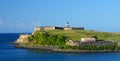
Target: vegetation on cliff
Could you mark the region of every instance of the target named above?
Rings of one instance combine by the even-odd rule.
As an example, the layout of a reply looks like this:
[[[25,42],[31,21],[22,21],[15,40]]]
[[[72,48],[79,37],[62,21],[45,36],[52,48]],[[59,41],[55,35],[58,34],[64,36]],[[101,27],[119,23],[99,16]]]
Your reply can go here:
[[[120,38],[120,34],[118,33],[103,32],[88,31],[86,30],[70,30],[66,31],[62,30],[48,30],[44,31],[40,31],[34,32],[34,34],[30,37],[28,38],[30,43],[34,44],[35,45],[53,46],[58,46],[59,48],[64,50],[65,49],[70,49],[85,50],[116,50],[120,49],[117,45],[113,45],[99,46],[70,46],[66,45],[66,41],[71,39],[72,40],[76,40],[80,41],[81,38],[92,37],[92,38],[96,38],[98,40],[103,40],[101,41],[109,40],[114,41],[118,41],[120,40],[119,36]]]
[[[120,50],[120,46],[119,48],[117,45],[111,45],[99,46],[92,46],[94,45],[90,46],[92,45],[86,46],[73,46],[66,45],[58,47],[61,49],[67,50],[71,49],[69,50]]]
[[[53,34],[48,33],[50,32],[41,31],[37,31],[39,32],[35,32],[34,35],[33,35],[30,37],[29,38],[30,42],[33,42],[34,44],[45,45],[49,45],[56,46],[65,45],[65,39],[66,41],[67,37],[63,35]]]

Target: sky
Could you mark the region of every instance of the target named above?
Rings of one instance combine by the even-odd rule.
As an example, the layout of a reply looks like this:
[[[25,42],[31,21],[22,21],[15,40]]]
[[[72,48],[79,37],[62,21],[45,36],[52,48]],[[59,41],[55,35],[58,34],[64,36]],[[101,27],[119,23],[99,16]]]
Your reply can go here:
[[[18,33],[33,32],[34,28],[38,26],[62,26],[64,27],[67,21],[70,23],[70,26],[74,27],[85,27],[86,30],[92,30],[108,32],[120,32],[120,25],[119,27],[120,19],[120,0],[0,0],[0,33]]]

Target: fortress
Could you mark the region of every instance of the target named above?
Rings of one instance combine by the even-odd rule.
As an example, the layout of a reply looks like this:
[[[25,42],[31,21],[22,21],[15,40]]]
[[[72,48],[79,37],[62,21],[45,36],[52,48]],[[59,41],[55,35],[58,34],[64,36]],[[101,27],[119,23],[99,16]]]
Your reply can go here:
[[[95,39],[97,38],[86,37],[85,38],[81,38],[81,40],[70,40],[70,39],[65,42],[67,44],[65,45],[74,46],[100,46],[113,45],[120,45],[120,43],[111,41],[107,40],[109,41],[99,41]],[[27,34],[21,34],[17,40],[16,43],[20,43],[24,44],[25,43],[29,43],[29,37],[30,39],[33,34],[34,36],[34,32],[44,30],[84,30],[84,27],[70,27],[68,21],[66,24],[66,27],[62,27],[52,26],[43,26],[34,28],[34,31],[31,35]],[[91,35],[92,35],[92,34],[91,33]]]
[[[67,22],[66,25],[66,27],[62,27],[52,26],[42,26],[34,28],[34,31],[47,30],[58,30],[56,29],[61,30],[84,30],[84,27],[70,27],[69,22]]]
[[[38,31],[43,30],[84,30],[84,27],[71,27],[69,26],[69,22],[67,22],[66,25],[66,27],[62,27],[52,26],[42,26],[34,28],[34,31],[32,34],[33,36],[34,32]],[[21,34],[19,38],[18,38],[16,42],[21,43],[28,43],[28,37],[31,37],[31,35],[25,34]]]

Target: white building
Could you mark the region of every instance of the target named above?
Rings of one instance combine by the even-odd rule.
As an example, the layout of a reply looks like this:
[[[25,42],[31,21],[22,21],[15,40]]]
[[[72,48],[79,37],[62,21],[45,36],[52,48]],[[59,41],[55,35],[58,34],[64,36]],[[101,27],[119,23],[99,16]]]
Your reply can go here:
[[[81,38],[81,42],[96,42],[96,39],[94,38]]]

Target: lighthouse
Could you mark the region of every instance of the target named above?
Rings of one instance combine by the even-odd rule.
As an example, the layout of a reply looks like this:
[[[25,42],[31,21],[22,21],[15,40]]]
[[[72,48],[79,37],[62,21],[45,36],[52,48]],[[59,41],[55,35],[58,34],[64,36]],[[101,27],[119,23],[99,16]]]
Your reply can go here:
[[[69,22],[67,22],[66,25],[66,27],[70,27]]]

